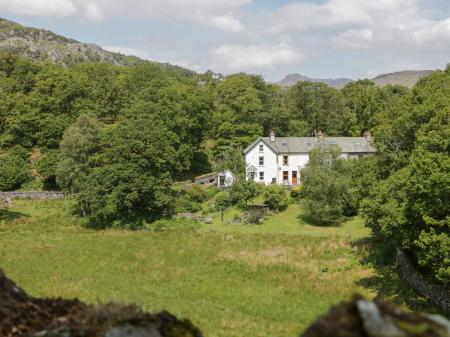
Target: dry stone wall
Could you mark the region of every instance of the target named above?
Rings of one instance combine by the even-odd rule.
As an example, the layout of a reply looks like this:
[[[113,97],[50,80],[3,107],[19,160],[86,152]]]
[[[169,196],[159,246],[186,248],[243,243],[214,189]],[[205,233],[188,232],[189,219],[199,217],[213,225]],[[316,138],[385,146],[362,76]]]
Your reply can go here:
[[[399,270],[402,277],[414,291],[428,299],[432,303],[450,314],[450,290],[438,285],[431,283],[424,279],[422,275],[418,272],[409,257],[401,250],[397,248],[397,261]]]
[[[66,194],[62,192],[58,191],[35,191],[25,192],[19,191],[5,192],[1,192],[0,190],[0,199],[23,199],[46,200],[53,200],[62,199],[66,197]]]

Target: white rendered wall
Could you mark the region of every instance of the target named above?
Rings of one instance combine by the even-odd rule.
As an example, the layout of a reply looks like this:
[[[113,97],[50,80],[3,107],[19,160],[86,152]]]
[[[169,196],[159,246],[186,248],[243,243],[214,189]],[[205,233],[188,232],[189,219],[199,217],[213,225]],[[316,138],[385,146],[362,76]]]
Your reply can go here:
[[[273,178],[277,179],[278,173],[277,155],[267,146],[264,142],[260,141],[245,155],[245,159],[247,168],[253,165],[257,170],[255,177],[255,181],[258,182],[263,183],[267,185],[272,183]],[[264,165],[259,165],[259,159],[260,155],[264,157]],[[262,182],[260,179],[260,172],[264,172],[264,179]],[[263,151],[261,152],[259,151],[260,145],[263,145]],[[246,179],[249,179],[248,175]]]
[[[292,184],[292,171],[297,171],[297,183],[300,184],[300,170],[308,163],[309,159],[309,154],[305,153],[301,153],[297,154],[281,154],[277,157],[281,168],[278,172],[278,183],[281,184],[283,183],[283,171],[289,171],[288,179],[290,184]],[[283,165],[283,157],[288,155],[288,166]]]

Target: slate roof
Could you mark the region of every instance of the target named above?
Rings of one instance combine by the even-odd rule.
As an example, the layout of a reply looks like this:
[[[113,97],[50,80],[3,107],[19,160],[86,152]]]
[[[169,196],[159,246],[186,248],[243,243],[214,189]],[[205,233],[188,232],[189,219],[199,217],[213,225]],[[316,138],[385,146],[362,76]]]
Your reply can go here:
[[[375,153],[376,151],[370,142],[367,141],[365,137],[324,137],[319,140],[317,137],[276,137],[275,141],[271,141],[269,137],[261,137],[247,147],[244,151],[244,154],[248,152],[261,140],[276,153],[309,153],[313,149],[320,144],[333,145],[338,145],[341,149],[342,153],[352,153],[356,154],[363,153]]]

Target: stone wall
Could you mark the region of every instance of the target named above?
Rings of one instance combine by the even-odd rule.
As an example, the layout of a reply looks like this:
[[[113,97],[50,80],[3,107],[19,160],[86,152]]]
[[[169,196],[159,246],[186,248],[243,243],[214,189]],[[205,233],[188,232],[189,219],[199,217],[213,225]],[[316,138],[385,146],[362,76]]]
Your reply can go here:
[[[15,199],[23,199],[46,200],[51,200],[62,199],[67,195],[62,192],[58,191],[37,191],[23,192],[19,191],[7,192],[1,192],[0,190],[0,199],[4,199],[8,198]]]
[[[397,248],[397,254],[396,254],[399,270],[401,276],[415,292],[428,299],[432,303],[450,314],[450,291],[443,286],[433,284],[423,278],[423,276],[418,272],[408,256],[401,250]]]

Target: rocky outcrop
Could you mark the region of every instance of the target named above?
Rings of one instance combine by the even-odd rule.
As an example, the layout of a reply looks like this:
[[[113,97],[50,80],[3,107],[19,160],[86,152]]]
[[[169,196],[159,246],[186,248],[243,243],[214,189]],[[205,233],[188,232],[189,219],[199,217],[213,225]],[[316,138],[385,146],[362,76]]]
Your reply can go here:
[[[430,315],[403,311],[397,306],[389,302],[380,300],[368,301],[360,296],[355,296],[351,302],[343,303],[333,308],[326,314],[313,323],[300,337],[450,337],[450,322],[442,316],[436,315]]]
[[[0,270],[0,336],[7,337],[103,337],[202,337],[200,331],[187,320],[180,320],[166,312],[155,314],[147,313],[134,305],[125,305],[109,304],[96,307],[82,303],[78,300],[50,299],[33,298],[21,289]]]

